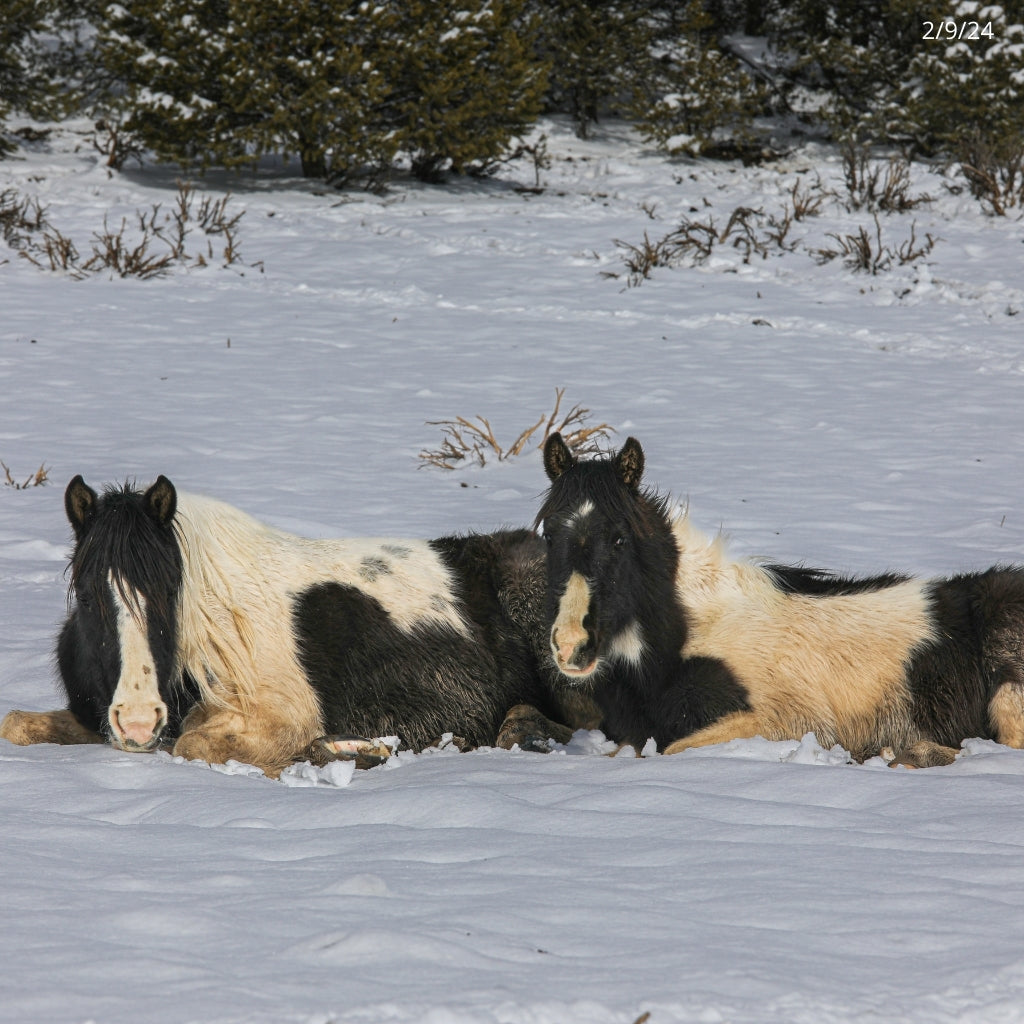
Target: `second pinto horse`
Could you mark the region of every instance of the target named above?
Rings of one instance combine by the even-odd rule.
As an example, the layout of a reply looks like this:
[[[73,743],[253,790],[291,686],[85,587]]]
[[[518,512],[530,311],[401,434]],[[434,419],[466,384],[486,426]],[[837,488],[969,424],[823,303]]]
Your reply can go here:
[[[1024,748],[1024,569],[1012,567],[931,580],[891,574],[856,579],[806,568],[766,565],[729,559],[720,540],[710,540],[693,527],[686,515],[673,515],[665,497],[641,486],[645,456],[633,437],[615,455],[580,462],[558,434],[545,444],[544,463],[551,485],[538,516],[548,548],[548,608],[552,657],[567,681],[590,688],[604,715],[603,728],[612,739],[640,747],[652,736],[665,753],[757,735],[778,741],[814,732],[823,745],[840,744],[860,760],[884,752],[893,761],[914,766],[950,763],[964,738],[983,737]]]

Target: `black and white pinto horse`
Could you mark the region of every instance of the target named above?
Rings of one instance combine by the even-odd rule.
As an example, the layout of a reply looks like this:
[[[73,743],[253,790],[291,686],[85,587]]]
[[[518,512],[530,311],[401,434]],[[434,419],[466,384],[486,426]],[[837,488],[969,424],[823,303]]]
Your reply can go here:
[[[666,498],[640,486],[645,456],[633,437],[613,456],[579,462],[557,434],[545,443],[544,462],[551,485],[538,516],[548,547],[550,646],[557,667],[570,681],[590,686],[603,714],[603,729],[613,739],[639,747],[651,736],[665,753],[759,735],[776,741],[813,732],[824,746],[840,744],[860,760],[883,752],[893,762],[914,766],[950,763],[965,737],[983,737],[1024,748],[1024,569],[1009,567],[939,579],[919,579],[894,574],[852,579],[808,568],[767,565],[730,559],[721,540],[703,536],[684,514],[672,514]]]
[[[564,719],[555,691],[543,617],[545,575],[543,543],[529,530],[433,540],[304,539],[261,524],[236,508],[206,497],[178,493],[163,475],[149,489],[107,488],[100,497],[78,475],[66,488],[65,507],[76,538],[70,565],[73,604],[57,643],[57,660],[68,707],[54,712],[11,711],[0,725],[0,736],[20,744],[103,742],[131,751],[148,751],[173,740],[173,753],[210,762],[243,761],[275,774],[296,759],[325,760],[344,748],[319,739],[337,733],[370,738],[395,735],[408,747],[421,750],[451,732],[467,747],[494,744],[508,708],[525,701]]]

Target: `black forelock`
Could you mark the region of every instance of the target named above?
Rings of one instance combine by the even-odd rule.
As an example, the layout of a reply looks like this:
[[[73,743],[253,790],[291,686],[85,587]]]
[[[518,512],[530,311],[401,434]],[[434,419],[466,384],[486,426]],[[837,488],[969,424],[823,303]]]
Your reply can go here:
[[[653,535],[659,522],[668,524],[670,498],[651,489],[631,489],[622,480],[612,458],[599,458],[577,463],[554,481],[548,489],[534,523],[535,530],[547,519],[567,516],[586,501],[592,502],[597,509],[614,520],[625,522],[634,533],[642,537]]]
[[[70,561],[72,585],[76,591],[90,579],[105,580],[110,571],[122,586],[127,585],[143,593],[154,613],[164,617],[173,611],[173,600],[181,584],[182,564],[179,536],[175,525],[161,526],[146,511],[142,494],[129,483],[106,487],[87,530],[76,545]]]

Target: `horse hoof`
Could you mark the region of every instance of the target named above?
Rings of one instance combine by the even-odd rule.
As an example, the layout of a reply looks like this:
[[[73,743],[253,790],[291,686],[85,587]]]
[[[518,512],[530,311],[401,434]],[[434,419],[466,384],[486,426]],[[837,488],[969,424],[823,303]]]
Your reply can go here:
[[[354,761],[357,769],[366,769],[385,763],[394,751],[392,747],[384,740],[350,735],[331,735],[319,737],[310,745],[309,758],[314,764],[322,765],[335,760]]]
[[[881,752],[883,757],[888,761],[890,768],[901,767],[910,769],[949,766],[955,761],[959,751],[930,741],[921,741],[894,752],[892,748],[887,748]]]
[[[516,746],[525,751],[548,753],[551,748],[550,738],[557,743],[567,744],[571,739],[573,730],[550,720],[535,708],[529,705],[517,705],[509,711],[499,730],[495,745],[504,749],[511,749]]]

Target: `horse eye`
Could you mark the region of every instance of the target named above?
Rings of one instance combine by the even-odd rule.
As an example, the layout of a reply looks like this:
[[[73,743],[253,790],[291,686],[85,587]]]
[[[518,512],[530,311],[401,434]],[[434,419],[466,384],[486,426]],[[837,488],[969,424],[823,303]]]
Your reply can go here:
[[[619,548],[623,548],[626,544],[626,538],[622,535],[615,535],[613,542],[614,547]]]

